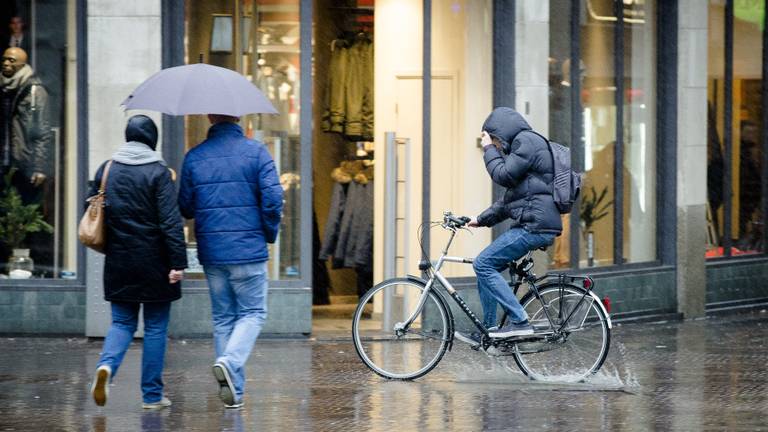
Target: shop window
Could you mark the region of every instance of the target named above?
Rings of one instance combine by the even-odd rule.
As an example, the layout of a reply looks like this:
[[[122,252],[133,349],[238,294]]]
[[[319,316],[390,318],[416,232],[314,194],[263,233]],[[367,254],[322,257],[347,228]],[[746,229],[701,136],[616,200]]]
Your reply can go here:
[[[763,60],[762,51],[765,3],[761,1],[736,1],[714,0],[709,3],[708,54],[708,114],[707,153],[708,157],[707,176],[707,258],[756,254],[764,252],[763,178],[766,174],[764,166],[762,76]]]
[[[564,217],[564,232],[550,252],[553,267],[590,267],[654,261],[656,257],[657,212],[655,119],[656,55],[655,1],[638,1],[586,0],[579,2],[552,0],[550,4],[549,80],[550,94],[550,139],[571,147],[575,157],[574,166],[585,173],[580,205],[576,210],[579,223],[573,233],[570,216]],[[579,57],[573,58],[572,43],[575,38],[578,45]],[[575,34],[570,27],[573,19],[578,19],[579,25]],[[573,116],[574,106],[580,108],[580,115]],[[576,17],[572,9],[575,4],[580,8]],[[573,244],[579,244],[579,251],[571,250]]]
[[[0,95],[0,221],[0,278],[28,279],[33,278],[75,278],[77,267],[77,218],[83,209],[77,198],[77,174],[76,103],[71,86],[75,85],[76,64],[65,59],[74,56],[75,32],[67,32],[67,23],[74,10],[74,2],[38,2],[23,0],[8,3],[0,11],[0,45],[4,51]]]
[[[300,83],[299,0],[220,0],[203,2],[186,0],[186,63],[193,63],[199,61],[236,70],[244,75],[263,91],[278,111],[279,115],[252,114],[241,117],[240,124],[247,136],[265,144],[274,159],[285,194],[284,212],[278,239],[270,248],[269,279],[300,279],[300,197],[301,191],[299,122],[300,118],[299,87]],[[210,124],[205,116],[186,116],[185,121],[185,152],[204,140]],[[193,222],[189,222],[186,232],[191,258],[196,256]],[[188,272],[193,277],[203,278],[202,268],[193,261],[193,266]]]

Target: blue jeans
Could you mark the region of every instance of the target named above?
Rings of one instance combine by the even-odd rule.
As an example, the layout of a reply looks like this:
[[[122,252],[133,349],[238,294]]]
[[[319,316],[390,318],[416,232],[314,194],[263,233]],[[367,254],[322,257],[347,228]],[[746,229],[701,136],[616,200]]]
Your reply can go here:
[[[160,302],[156,303],[143,303],[144,333],[143,343],[141,385],[144,403],[158,402],[163,397],[163,383],[162,376],[166,346],[167,329],[169,321],[171,302]],[[98,366],[105,365],[110,366],[113,379],[121,364],[137,328],[139,311],[142,303],[135,303],[111,302],[112,322],[111,327],[105,339]]]
[[[513,228],[500,236],[478,255],[474,262],[473,266],[477,276],[477,281],[480,300],[483,308],[484,325],[488,327],[496,325],[497,303],[506,311],[513,323],[521,323],[529,318],[507,282],[500,272],[508,268],[509,263],[522,257],[531,250],[551,244],[555,236],[551,234],[539,234],[531,233],[522,228]]]
[[[241,400],[244,391],[245,377],[244,367],[267,316],[267,295],[268,283],[266,269],[266,262],[231,265],[205,265],[204,270],[208,281],[212,308],[216,362],[221,362],[227,367],[234,385],[236,400]]]

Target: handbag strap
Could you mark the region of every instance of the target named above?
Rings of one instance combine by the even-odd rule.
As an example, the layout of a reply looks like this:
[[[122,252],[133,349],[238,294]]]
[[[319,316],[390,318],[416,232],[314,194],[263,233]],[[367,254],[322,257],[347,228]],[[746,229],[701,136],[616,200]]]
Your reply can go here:
[[[106,165],[102,176],[99,192],[99,194],[104,194],[106,190],[106,186],[110,168],[113,160],[109,160]]]

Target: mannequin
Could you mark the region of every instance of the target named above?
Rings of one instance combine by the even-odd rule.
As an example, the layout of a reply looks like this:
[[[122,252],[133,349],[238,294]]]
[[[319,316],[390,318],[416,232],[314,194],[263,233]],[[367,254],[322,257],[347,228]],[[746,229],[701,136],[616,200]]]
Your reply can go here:
[[[22,48],[9,48],[4,52],[2,64],[2,76],[0,84],[0,168],[5,172],[14,166],[33,188],[39,188],[47,178],[47,168],[50,151],[50,130],[47,117],[48,99],[47,92],[33,70],[27,63],[27,54]],[[28,186],[19,190],[24,198],[29,198]]]
[[[48,118],[48,94],[41,82],[27,62],[27,53],[21,48],[14,47],[6,49],[3,55],[0,79],[0,174],[4,175],[13,169],[11,184],[18,192],[24,205],[38,204],[47,222],[53,223],[53,198],[49,192],[51,189],[49,175],[52,163],[52,135]],[[42,268],[50,267],[53,261],[53,238],[49,233],[30,233],[26,240],[27,245],[31,247],[31,255],[36,264],[40,264]],[[0,261],[8,256],[10,251],[0,250]],[[7,247],[0,238],[0,249]]]

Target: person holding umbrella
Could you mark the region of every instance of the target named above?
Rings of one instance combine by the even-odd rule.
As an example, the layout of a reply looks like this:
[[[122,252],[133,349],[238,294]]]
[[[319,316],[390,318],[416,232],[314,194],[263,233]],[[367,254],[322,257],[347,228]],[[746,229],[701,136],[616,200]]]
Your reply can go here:
[[[208,115],[211,125],[207,139],[188,153],[183,164],[179,197],[179,206],[184,217],[194,219],[199,259],[203,266],[209,285],[213,317],[216,358],[213,373],[220,386],[219,396],[228,408],[242,407],[245,378],[244,367],[267,316],[267,243],[276,242],[283,204],[283,192],[272,158],[263,144],[246,138],[236,116]]]
[[[264,144],[247,138],[238,122],[241,115],[252,113],[277,113],[267,98],[246,77],[227,69],[200,63],[164,69],[146,80],[123,103],[127,109],[151,109],[174,115],[207,114],[211,124],[206,140],[188,152],[183,163],[178,201],[181,214],[188,219],[194,219],[199,261],[203,266],[209,286],[212,309],[216,360],[211,370],[219,386],[219,395],[227,408],[239,408],[243,406],[245,375],[244,367],[267,316],[267,261],[269,257],[267,245],[276,241],[282,215],[283,192],[273,159]]]

